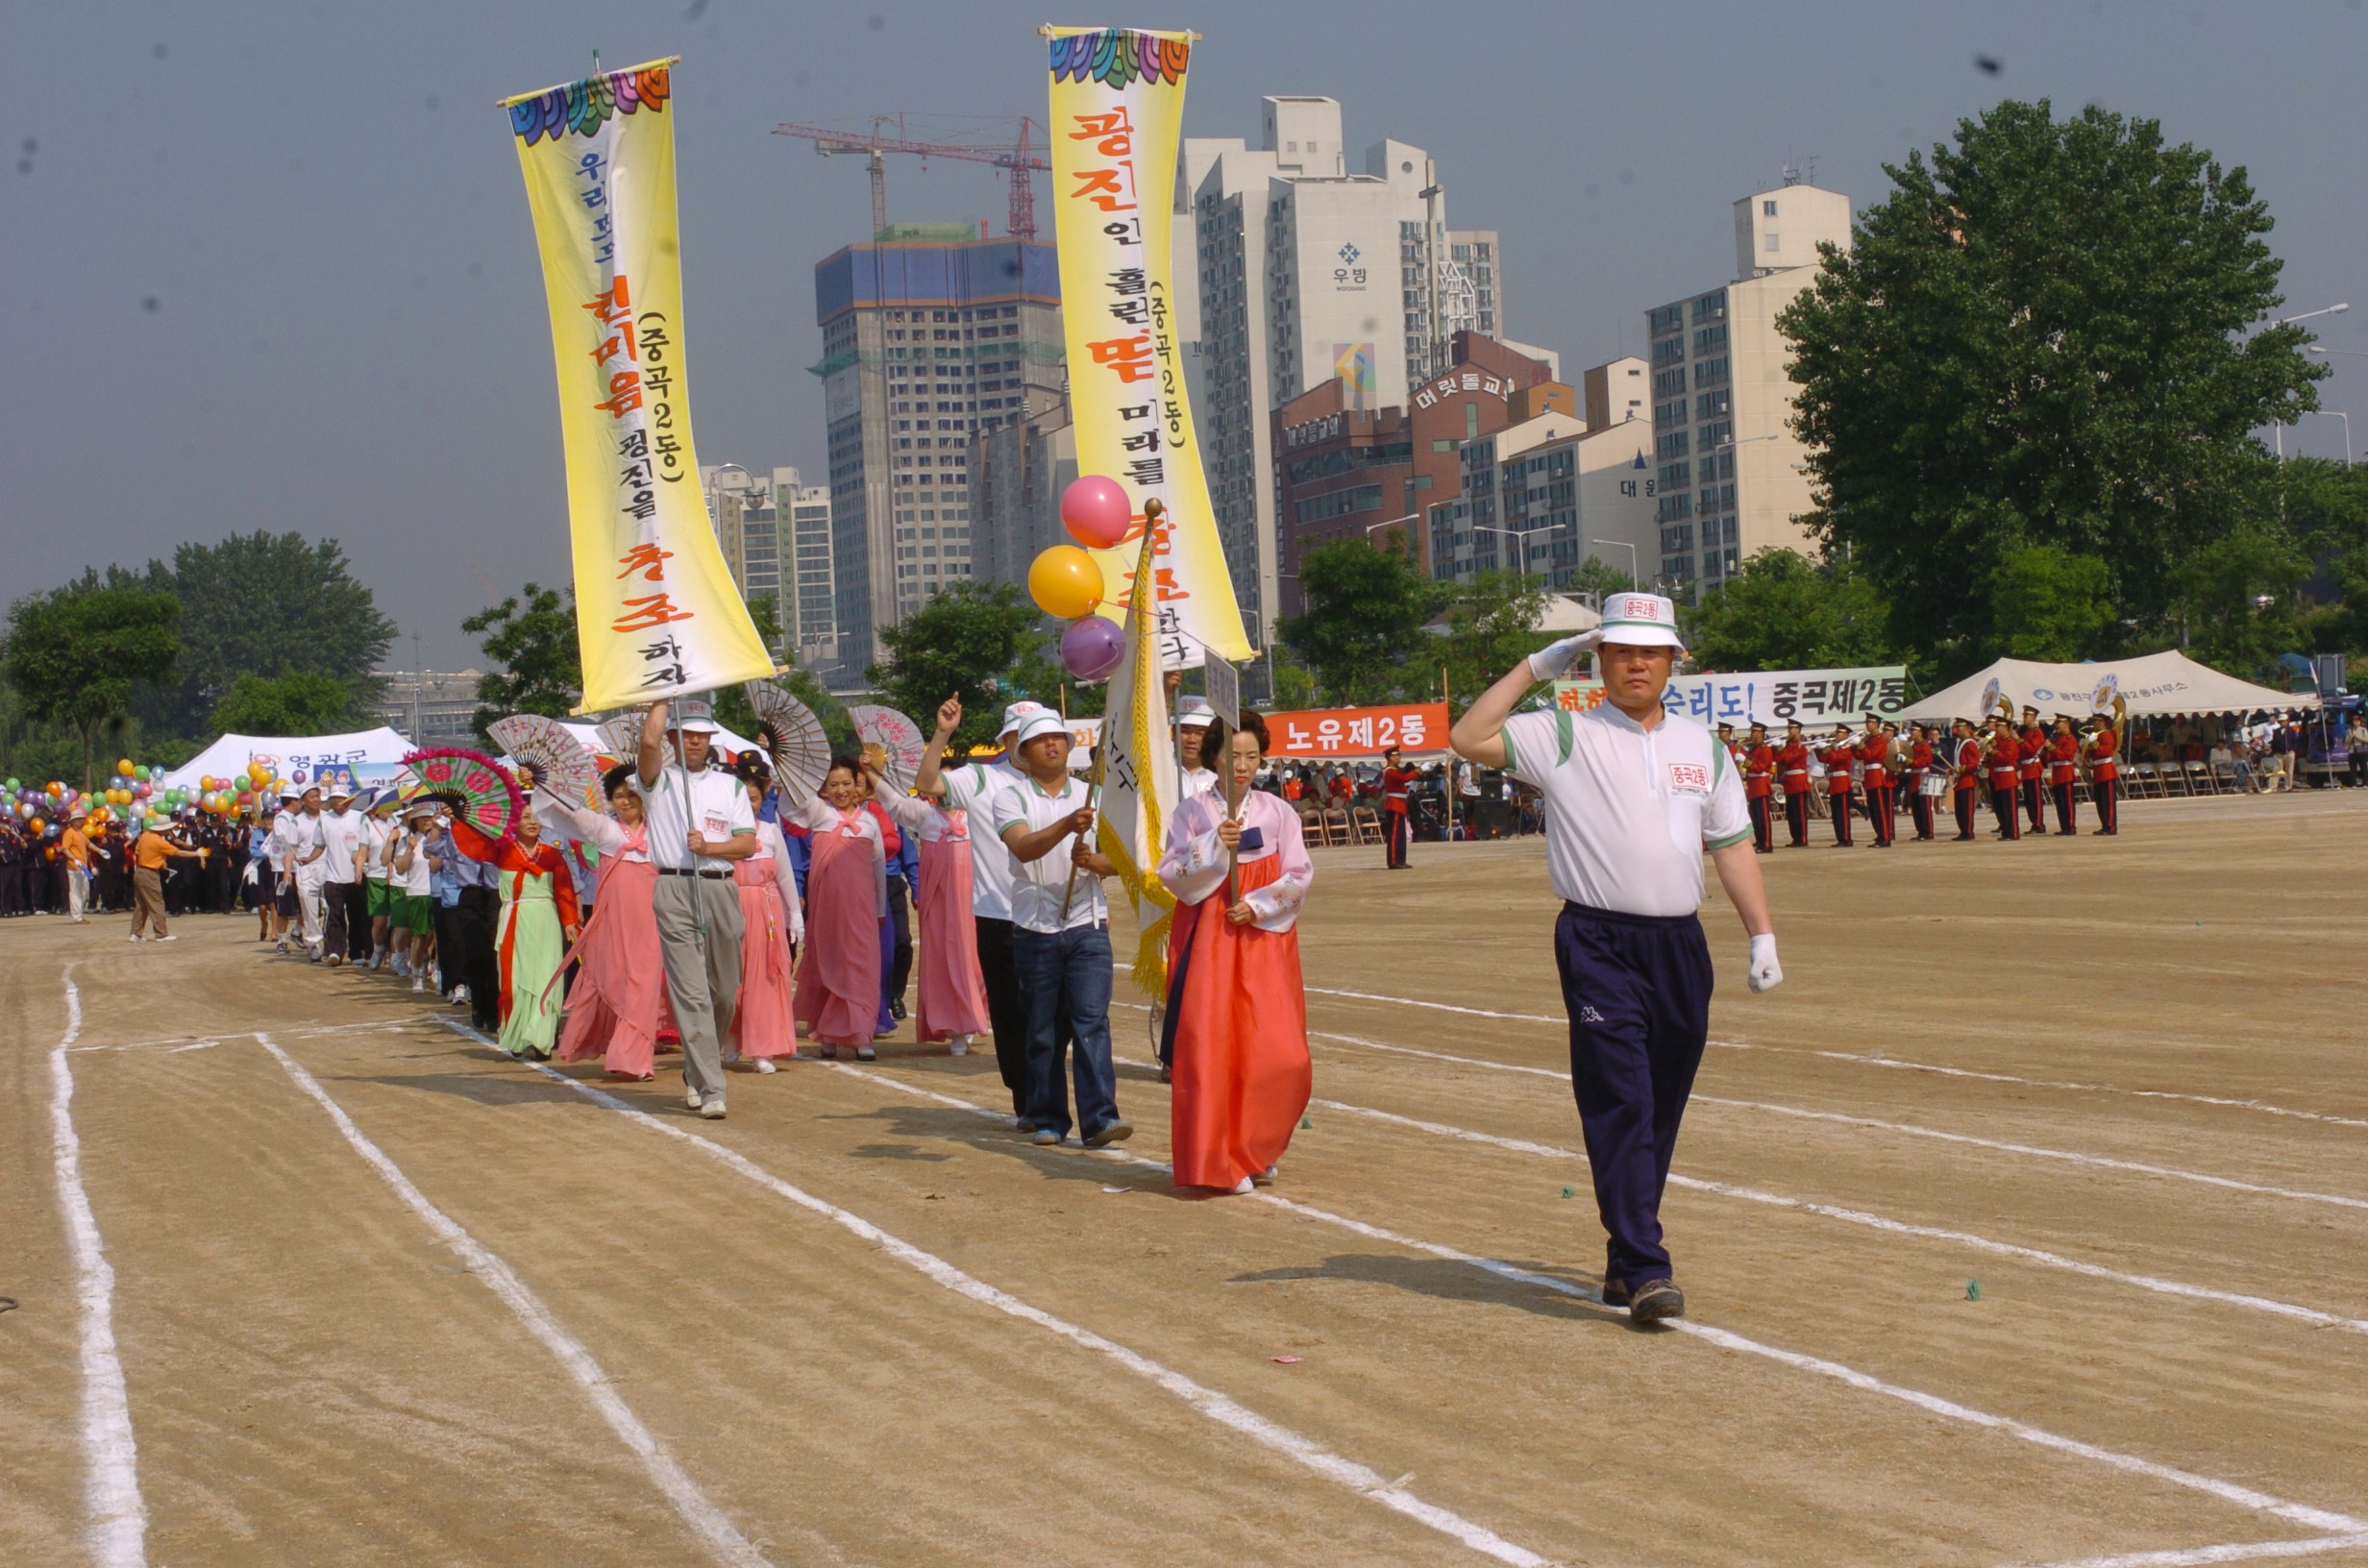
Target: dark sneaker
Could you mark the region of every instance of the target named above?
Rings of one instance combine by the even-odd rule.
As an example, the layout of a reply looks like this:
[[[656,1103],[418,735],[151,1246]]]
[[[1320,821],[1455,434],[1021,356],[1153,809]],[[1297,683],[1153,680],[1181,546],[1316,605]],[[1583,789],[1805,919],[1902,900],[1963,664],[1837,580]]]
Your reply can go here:
[[[1632,1322],[1643,1324],[1683,1316],[1685,1306],[1683,1294],[1668,1278],[1646,1281],[1623,1291]]]
[[[1099,1148],[1112,1143],[1123,1141],[1131,1137],[1133,1130],[1131,1124],[1122,1119],[1115,1119],[1094,1133],[1085,1137],[1082,1140],[1086,1147]]]

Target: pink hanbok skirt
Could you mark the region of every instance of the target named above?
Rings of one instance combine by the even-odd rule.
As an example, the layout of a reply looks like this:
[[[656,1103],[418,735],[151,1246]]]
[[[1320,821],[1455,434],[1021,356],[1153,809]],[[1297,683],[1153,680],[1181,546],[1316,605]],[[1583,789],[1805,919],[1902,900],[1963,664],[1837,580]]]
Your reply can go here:
[[[967,840],[924,841],[920,846],[921,898],[919,908],[919,992],[916,1032],[918,1041],[931,1043],[953,1036],[982,1034],[991,1029],[973,915],[973,854]]]
[[[580,972],[568,998],[557,1056],[561,1062],[603,1057],[607,1071],[636,1077],[652,1075],[657,1031],[672,1024],[660,942],[653,909],[656,870],[648,863],[610,858],[601,864],[593,919],[579,943]]]
[[[728,1042],[745,1058],[778,1058],[796,1055],[792,996],[793,963],[786,914],[775,877],[775,866],[770,854],[735,863],[733,873],[744,918],[743,971]]]
[[[810,840],[812,855],[807,877],[806,944],[795,981],[794,1016],[810,1038],[829,1045],[870,1045],[880,1015],[880,929],[872,841],[860,836],[817,831]]]

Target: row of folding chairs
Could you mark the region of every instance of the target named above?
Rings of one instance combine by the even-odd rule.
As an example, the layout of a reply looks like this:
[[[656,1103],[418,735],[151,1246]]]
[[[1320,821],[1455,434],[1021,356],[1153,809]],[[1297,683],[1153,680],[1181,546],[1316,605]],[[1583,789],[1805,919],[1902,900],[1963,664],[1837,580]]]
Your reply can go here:
[[[2131,798],[2184,797],[2237,793],[2239,789],[2232,765],[2192,761],[2172,763],[2132,762],[2123,769],[2124,790]]]
[[[1378,812],[1372,807],[1362,802],[1348,809],[1336,804],[1319,808],[1303,802],[1300,809],[1304,836],[1310,844],[1331,846],[1374,845],[1384,842]]]

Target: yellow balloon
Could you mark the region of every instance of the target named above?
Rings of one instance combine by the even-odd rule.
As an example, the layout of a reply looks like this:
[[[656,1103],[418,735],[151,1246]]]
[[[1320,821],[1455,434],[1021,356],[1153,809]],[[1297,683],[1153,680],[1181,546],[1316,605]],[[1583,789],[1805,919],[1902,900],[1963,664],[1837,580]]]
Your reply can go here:
[[[1063,620],[1073,620],[1092,613],[1105,597],[1105,582],[1099,567],[1086,551],[1073,546],[1053,546],[1039,554],[1029,568],[1028,586],[1033,600],[1048,614]]]

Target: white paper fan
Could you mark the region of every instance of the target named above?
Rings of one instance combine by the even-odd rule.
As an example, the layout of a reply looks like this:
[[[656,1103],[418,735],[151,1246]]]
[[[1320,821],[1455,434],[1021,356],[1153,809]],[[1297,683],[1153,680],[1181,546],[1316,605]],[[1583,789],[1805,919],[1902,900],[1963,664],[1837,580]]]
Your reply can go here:
[[[492,723],[486,732],[512,759],[532,769],[539,785],[569,804],[594,804],[598,797],[598,771],[594,758],[560,723],[546,716],[517,713]]]
[[[638,757],[640,736],[647,710],[635,708],[624,711],[602,723],[598,728],[608,753],[622,762],[632,762]]]
[[[911,790],[925,748],[925,739],[915,721],[896,710],[873,704],[851,704],[848,710],[858,736],[868,749],[876,745],[882,750],[881,772],[893,788],[900,794]]]
[[[745,690],[759,723],[756,739],[770,756],[777,780],[810,796],[818,794],[826,775],[831,746],[820,721],[806,704],[771,680],[745,682]]]

